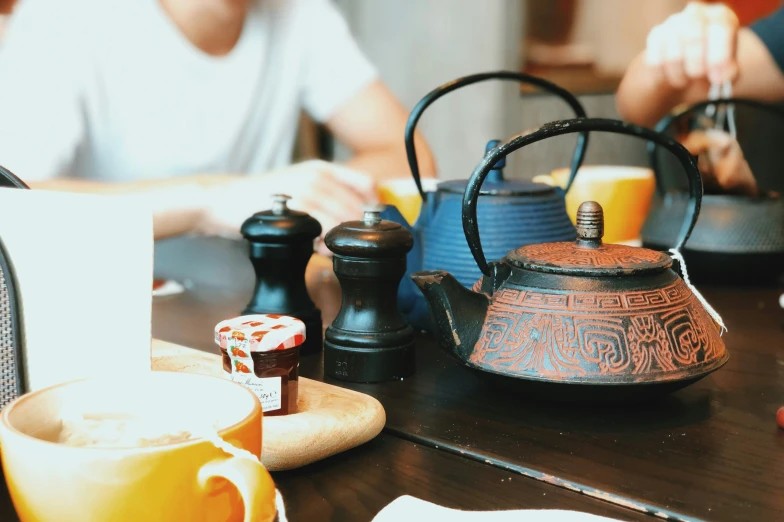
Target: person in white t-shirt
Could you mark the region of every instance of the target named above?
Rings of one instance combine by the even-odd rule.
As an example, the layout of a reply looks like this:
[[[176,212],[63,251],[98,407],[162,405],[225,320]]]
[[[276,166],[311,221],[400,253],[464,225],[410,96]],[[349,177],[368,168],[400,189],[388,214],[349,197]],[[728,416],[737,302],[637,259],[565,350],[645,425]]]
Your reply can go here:
[[[185,233],[236,233],[244,218],[268,205],[270,195],[282,192],[292,196],[291,206],[310,212],[321,221],[325,231],[344,220],[360,218],[363,205],[376,199],[375,181],[408,174],[402,137],[407,113],[379,79],[376,71],[359,49],[346,24],[329,0],[20,0],[13,14],[0,50],[0,163],[37,189],[128,194],[154,207],[156,238]],[[327,128],[355,154],[344,166],[315,160],[290,166],[301,109]],[[420,162],[426,175],[436,170],[426,143],[417,136]]]

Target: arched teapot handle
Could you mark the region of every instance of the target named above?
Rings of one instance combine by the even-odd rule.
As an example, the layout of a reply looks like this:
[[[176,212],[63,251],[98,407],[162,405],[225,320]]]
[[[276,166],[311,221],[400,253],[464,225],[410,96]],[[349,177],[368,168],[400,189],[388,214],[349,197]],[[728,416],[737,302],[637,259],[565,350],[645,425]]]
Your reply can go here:
[[[462,87],[491,79],[516,81],[523,84],[535,85],[543,90],[560,97],[569,104],[577,117],[586,117],[586,113],[582,105],[572,93],[553,83],[537,77],[522,73],[510,71],[496,71],[476,74],[463,77],[439,86],[423,97],[412,110],[407,121],[405,132],[405,144],[408,161],[412,175],[421,196],[425,200],[425,193],[422,186],[414,138],[417,124],[426,108],[439,98]],[[588,133],[582,133],[579,138],[573,156],[570,175],[565,189],[567,192],[584,158],[588,141]]]
[[[674,123],[682,118],[693,114],[697,111],[712,105],[740,105],[755,108],[772,114],[784,120],[784,107],[757,100],[744,98],[721,98],[710,100],[703,100],[692,105],[681,108],[665,116],[658,122],[654,128],[658,132],[665,133]],[[661,174],[659,158],[657,153],[658,145],[653,142],[648,142],[647,148],[649,163],[655,178],[657,190],[660,196],[664,196],[666,192]]]
[[[495,164],[510,153],[528,145],[551,137],[578,132],[597,131],[635,136],[655,143],[669,150],[678,158],[685,168],[689,181],[690,200],[676,247],[679,251],[688,239],[698,219],[702,198],[702,180],[694,158],[681,144],[665,135],[646,128],[612,119],[588,118],[556,121],[546,124],[533,133],[518,135],[488,152],[481,163],[477,166],[467,184],[462,206],[462,216],[464,232],[472,254],[479,268],[484,275],[491,276],[491,271],[482,249],[477,220],[477,202],[482,183]]]

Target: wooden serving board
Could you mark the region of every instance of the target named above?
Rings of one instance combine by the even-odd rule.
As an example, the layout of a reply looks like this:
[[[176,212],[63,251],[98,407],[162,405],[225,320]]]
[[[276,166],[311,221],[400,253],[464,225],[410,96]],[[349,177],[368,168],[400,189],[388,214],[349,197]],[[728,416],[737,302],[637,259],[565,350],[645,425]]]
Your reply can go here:
[[[380,433],[386,421],[385,411],[376,399],[367,395],[328,384],[300,377],[299,384],[298,413],[286,416],[268,417],[263,418],[262,463],[271,471],[292,469],[317,461],[360,445],[372,439]],[[171,371],[201,374],[230,379],[229,375],[223,370],[221,358],[218,354],[212,354],[154,339],[151,347],[152,371]]]

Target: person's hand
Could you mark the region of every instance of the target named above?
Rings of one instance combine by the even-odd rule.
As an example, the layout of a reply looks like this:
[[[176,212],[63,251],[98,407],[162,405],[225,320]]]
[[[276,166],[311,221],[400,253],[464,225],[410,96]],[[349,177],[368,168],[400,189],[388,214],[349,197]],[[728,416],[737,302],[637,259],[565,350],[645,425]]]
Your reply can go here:
[[[694,131],[687,135],[681,142],[693,155],[698,157],[698,163],[703,179],[704,188],[709,191],[742,194],[752,196],[757,196],[759,192],[756,181],[736,139],[727,133],[717,130]]]
[[[256,212],[271,208],[273,194],[285,194],[291,196],[288,207],[309,213],[319,221],[323,230],[317,246],[319,253],[330,254],[323,243],[323,238],[329,230],[345,221],[362,219],[364,206],[378,202],[376,185],[371,177],[348,168],[319,160],[313,160],[297,164],[266,174],[239,179],[233,183],[215,190],[210,199],[208,215],[200,229],[200,233],[236,236],[243,221]]]
[[[645,59],[648,66],[657,69],[660,75],[674,88],[683,89],[694,80],[707,79],[712,85],[734,80],[738,73],[736,58],[737,35],[739,28],[738,18],[732,10],[723,4],[708,4],[700,2],[690,2],[684,10],[671,16],[664,22],[656,27],[649,33],[646,44]]]

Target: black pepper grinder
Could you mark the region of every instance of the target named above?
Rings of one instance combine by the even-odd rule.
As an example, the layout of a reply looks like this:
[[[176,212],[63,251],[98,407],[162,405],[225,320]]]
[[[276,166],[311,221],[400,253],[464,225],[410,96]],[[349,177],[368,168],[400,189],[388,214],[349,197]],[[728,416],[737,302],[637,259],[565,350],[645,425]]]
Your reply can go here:
[[[381,219],[380,213],[385,207],[376,206],[366,210],[362,220],[345,222],[331,230],[325,237],[326,246],[334,253],[333,267],[342,289],[342,303],[338,315],[326,331],[324,346],[324,369],[326,374],[337,379],[355,382],[380,382],[406,377],[414,374],[414,331],[405,321],[398,310],[397,301],[398,288],[406,268],[406,255],[413,247],[413,236],[399,224]]]
[[[314,250],[313,245],[315,239],[321,234],[322,228],[319,222],[309,214],[288,208],[286,203],[291,197],[286,195],[274,195],[272,209],[256,213],[242,224],[241,233],[250,243],[250,257],[256,276],[254,295],[242,314],[278,314],[296,317],[306,324],[306,340],[299,351],[303,355],[321,352],[322,347],[322,324],[321,311],[315,306],[308,293],[305,281],[305,270]]]

